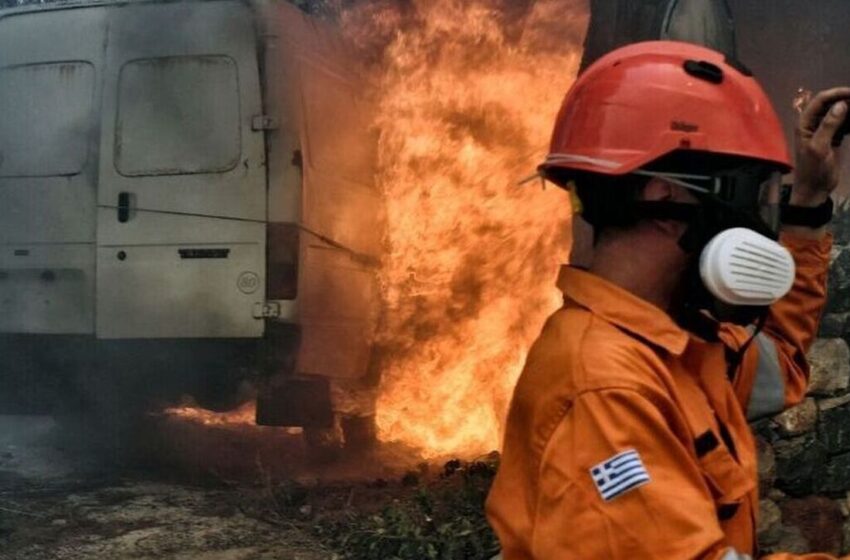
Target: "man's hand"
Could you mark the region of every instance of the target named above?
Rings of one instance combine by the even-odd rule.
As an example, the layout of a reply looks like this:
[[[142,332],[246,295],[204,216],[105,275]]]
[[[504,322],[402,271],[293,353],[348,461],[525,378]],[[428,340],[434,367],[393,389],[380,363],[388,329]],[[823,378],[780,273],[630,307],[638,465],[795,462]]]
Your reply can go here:
[[[796,131],[796,179],[791,198],[791,205],[814,207],[823,204],[839,184],[840,167],[839,148],[832,146],[833,138],[847,117],[850,101],[850,87],[842,87],[824,91],[815,96],[805,107],[801,114]]]

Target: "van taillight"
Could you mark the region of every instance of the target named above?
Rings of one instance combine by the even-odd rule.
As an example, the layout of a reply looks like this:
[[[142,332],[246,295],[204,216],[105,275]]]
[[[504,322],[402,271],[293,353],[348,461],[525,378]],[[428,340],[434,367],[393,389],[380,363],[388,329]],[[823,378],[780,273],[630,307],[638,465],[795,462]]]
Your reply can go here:
[[[269,223],[267,231],[267,253],[268,257],[267,298],[271,300],[290,300],[297,298],[298,268],[299,244],[300,233],[296,224],[286,223]]]

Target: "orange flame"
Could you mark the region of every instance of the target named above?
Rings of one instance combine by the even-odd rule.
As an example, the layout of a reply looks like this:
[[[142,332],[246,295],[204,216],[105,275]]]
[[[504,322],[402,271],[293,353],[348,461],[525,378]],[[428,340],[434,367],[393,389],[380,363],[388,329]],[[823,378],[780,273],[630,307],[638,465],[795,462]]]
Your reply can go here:
[[[256,406],[254,402],[249,402],[235,410],[228,412],[221,413],[208,410],[192,405],[186,405],[167,408],[162,413],[167,416],[181,419],[208,426],[234,426],[238,425],[247,426],[251,426],[255,425]]]
[[[408,14],[400,15],[373,9],[368,18],[350,18],[348,29],[359,37],[372,37],[392,26],[393,35],[381,61],[379,112],[380,145],[379,180],[387,196],[390,252],[382,272],[387,312],[379,342],[390,357],[384,369],[377,411],[379,434],[383,441],[400,441],[420,448],[427,457],[485,452],[498,447],[503,416],[528,349],[547,316],[561,301],[554,285],[558,264],[564,261],[568,248],[569,198],[557,189],[541,190],[537,184],[517,186],[543,158],[558,105],[577,74],[588,11],[585,0],[541,0],[534,2],[414,0]],[[524,3],[525,9],[505,7]]]
[[[518,186],[545,155],[552,124],[562,98],[577,74],[588,14],[587,0],[422,0],[372,0],[342,15],[347,32],[363,50],[377,54],[380,145],[379,181],[387,199],[390,250],[382,271],[386,318],[378,342],[387,356],[376,410],[381,440],[402,443],[419,448],[425,457],[480,454],[498,447],[504,414],[529,347],[547,317],[561,302],[553,283],[569,249],[569,196],[557,189],[540,190],[539,183]],[[166,409],[165,416],[208,426],[254,426],[255,406],[250,402],[234,412],[216,413],[188,405]]]

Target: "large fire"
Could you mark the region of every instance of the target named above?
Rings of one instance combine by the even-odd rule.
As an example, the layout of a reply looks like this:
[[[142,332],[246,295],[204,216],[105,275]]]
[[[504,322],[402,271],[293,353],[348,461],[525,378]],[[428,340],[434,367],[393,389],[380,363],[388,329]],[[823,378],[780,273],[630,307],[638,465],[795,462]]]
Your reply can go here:
[[[471,455],[497,449],[510,396],[530,345],[547,317],[561,302],[554,284],[559,264],[567,260],[570,212],[568,196],[557,188],[541,189],[539,181],[520,186],[544,157],[555,114],[579,67],[588,13],[587,0],[373,0],[343,14],[344,30],[372,56],[378,84],[379,180],[388,201],[389,251],[382,273],[386,311],[378,342],[386,358],[377,406],[378,435],[383,441],[406,443],[431,458],[451,454]],[[253,403],[229,414],[214,414],[190,406],[170,409],[169,414],[209,425],[253,423]]]
[[[379,434],[383,441],[400,441],[422,449],[426,456],[485,452],[498,447],[503,416],[528,349],[546,318],[561,302],[554,285],[558,264],[565,261],[568,244],[569,202],[559,189],[541,190],[539,182],[521,188],[518,184],[543,158],[556,111],[579,66],[588,10],[584,0],[540,0],[536,2],[429,0],[413,0],[402,12],[375,8],[348,20],[349,31],[371,39],[392,27],[392,36],[377,66],[381,70],[378,127],[380,131],[380,183],[387,196],[390,252],[382,272],[387,316],[379,341],[390,358],[384,369],[377,411]]]

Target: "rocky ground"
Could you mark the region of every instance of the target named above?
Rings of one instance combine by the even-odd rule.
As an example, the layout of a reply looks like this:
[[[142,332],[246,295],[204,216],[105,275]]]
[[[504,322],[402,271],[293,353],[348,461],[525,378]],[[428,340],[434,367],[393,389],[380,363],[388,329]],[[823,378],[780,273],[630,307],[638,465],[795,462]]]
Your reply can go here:
[[[85,435],[71,434],[47,417],[0,417],[0,559],[115,560],[131,559],[228,560],[321,560],[334,556],[303,528],[263,519],[254,514],[262,494],[248,480],[243,487],[184,471],[170,472],[166,465],[144,468],[137,463],[120,464],[100,450],[87,447]]]
[[[0,500],[3,505],[0,520],[0,559],[157,559],[170,558],[182,560],[316,560],[333,558],[314,539],[296,527],[279,527],[247,516],[239,510],[239,500],[232,492],[134,479],[122,478],[95,485],[62,483],[47,485],[22,484],[14,491],[5,493]]]
[[[850,351],[845,341],[839,338],[818,340],[810,355],[812,375],[808,398],[801,404],[771,419],[754,424],[759,450],[761,516],[759,525],[760,541],[764,550],[802,553],[816,551],[837,554],[850,552],[850,512],[848,493],[850,489],[850,396],[847,389],[850,382]]]
[[[449,559],[489,559],[498,549],[482,514],[483,500],[495,470],[495,457],[472,463],[453,462],[411,465],[409,450],[383,448],[355,453],[327,465],[309,461],[301,437],[276,430],[246,426],[206,426],[171,419],[151,421],[130,447],[119,454],[76,427],[62,426],[47,417],[0,417],[0,560],[212,560]]]

